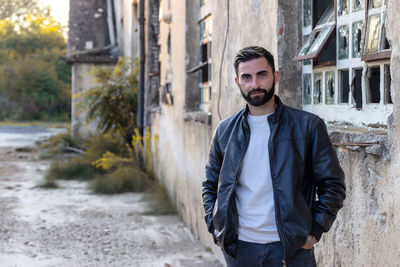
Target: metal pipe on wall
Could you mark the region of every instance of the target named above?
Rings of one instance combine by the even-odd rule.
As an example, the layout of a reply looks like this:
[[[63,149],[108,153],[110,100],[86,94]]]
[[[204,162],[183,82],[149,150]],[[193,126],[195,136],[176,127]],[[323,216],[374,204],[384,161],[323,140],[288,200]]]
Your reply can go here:
[[[140,135],[143,136],[144,130],[144,91],[145,83],[144,85],[145,79],[145,20],[144,16],[145,10],[145,0],[141,0],[140,3],[140,16],[139,20],[140,28],[139,34],[140,42],[139,46],[140,52],[140,64],[139,81],[139,85],[138,108],[138,119],[137,119],[139,131]]]

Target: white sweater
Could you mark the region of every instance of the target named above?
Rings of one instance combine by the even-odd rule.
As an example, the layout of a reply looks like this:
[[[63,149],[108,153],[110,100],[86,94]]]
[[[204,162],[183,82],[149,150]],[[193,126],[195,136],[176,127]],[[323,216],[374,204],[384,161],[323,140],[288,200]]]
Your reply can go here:
[[[248,147],[242,162],[241,171],[236,189],[236,202],[239,220],[238,235],[239,240],[256,243],[268,243],[280,240],[277,230],[275,218],[274,199],[272,184],[269,158],[268,143],[270,132],[268,121],[269,114],[261,116],[248,116],[248,120],[251,134]]]

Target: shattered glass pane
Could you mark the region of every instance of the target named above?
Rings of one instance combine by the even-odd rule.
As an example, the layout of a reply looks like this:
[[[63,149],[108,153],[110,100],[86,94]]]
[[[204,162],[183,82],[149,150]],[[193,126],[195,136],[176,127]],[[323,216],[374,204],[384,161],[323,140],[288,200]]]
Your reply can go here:
[[[313,54],[317,52],[320,48],[323,43],[327,38],[330,31],[334,26],[335,25],[330,25],[323,28],[315,40],[307,54]]]
[[[343,70],[339,71],[339,78],[340,96],[340,103],[348,103],[349,95],[349,91],[350,87],[349,82],[349,70],[347,69],[348,70]]]
[[[390,65],[386,64],[384,66],[384,78],[385,96],[385,104],[393,104],[391,96],[391,78],[390,69]]]
[[[302,61],[303,65],[310,65],[311,63],[311,59],[307,59],[309,60],[304,60]],[[307,35],[303,36],[303,44],[305,39],[306,41],[310,36],[311,35]],[[309,47],[309,46],[312,44],[309,44],[308,49]]]
[[[353,0],[353,12],[359,11],[363,9],[364,9],[364,0]]]
[[[338,15],[340,16],[345,15],[349,13],[349,0],[338,0]]]
[[[315,73],[314,76],[314,89],[313,102],[314,104],[318,104],[321,103],[322,97],[321,91],[322,89],[322,73]]]
[[[306,105],[311,104],[311,85],[312,87],[311,80],[311,74],[309,73],[305,74],[303,74],[303,104]]]
[[[381,75],[379,66],[375,67],[368,68],[367,76],[368,80],[369,81],[367,81],[369,85],[367,88],[369,88],[369,91],[367,95],[368,97],[368,103],[379,103],[380,101],[380,77]]]
[[[352,33],[353,37],[352,42],[352,57],[355,58],[360,57],[361,55],[361,39],[363,27],[363,21],[357,21],[359,22],[354,22],[352,26]]]
[[[338,51],[339,59],[347,59],[349,56],[349,27],[348,25],[344,25],[340,27],[339,26],[338,32],[339,44]]]
[[[380,0],[369,0],[369,9],[374,8],[378,8],[382,6],[382,2],[384,1]]]
[[[298,55],[301,56],[306,55],[308,52],[315,39],[314,32],[313,33],[309,35],[301,49]]]
[[[325,103],[328,104],[334,104],[335,94],[335,72],[333,71],[328,71],[330,72],[326,72],[325,77],[326,80],[325,85]]]
[[[321,18],[317,25],[322,25],[329,22],[333,22],[334,20],[334,6],[333,4],[329,6]]]
[[[212,31],[212,24],[211,17],[207,17],[207,18],[202,21],[201,20],[200,27],[200,39],[203,40],[208,38],[211,37]]]
[[[200,6],[203,6],[207,4],[208,2],[208,0],[201,0],[200,2]]]
[[[366,53],[370,53],[377,52],[378,50],[379,39],[379,35],[381,27],[381,16],[380,14],[377,14],[369,16],[367,29],[366,36],[366,47],[365,51]]]
[[[312,18],[311,13],[311,0],[304,0],[303,3],[303,26],[306,27],[311,25]]]

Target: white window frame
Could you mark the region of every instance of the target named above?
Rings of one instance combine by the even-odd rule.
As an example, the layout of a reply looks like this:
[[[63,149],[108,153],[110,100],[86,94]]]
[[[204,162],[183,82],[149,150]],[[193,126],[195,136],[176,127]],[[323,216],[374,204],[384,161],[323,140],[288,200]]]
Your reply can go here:
[[[364,49],[364,41],[366,32],[367,22],[365,14],[365,9],[369,7],[365,4],[363,9],[353,12],[353,0],[349,0],[350,9],[348,14],[338,16],[338,9],[335,10],[336,20],[336,65],[327,67],[314,67],[312,62],[308,65],[302,64],[302,78],[304,74],[311,74],[311,104],[304,105],[304,98],[302,98],[303,106],[303,110],[317,114],[327,121],[343,121],[357,125],[382,124],[386,124],[388,116],[393,113],[393,104],[386,103],[385,80],[385,65],[390,65],[390,59],[386,59],[369,62],[361,60]],[[367,80],[366,73],[369,67],[380,66],[380,103],[367,103]],[[364,30],[362,34],[362,49],[360,58],[353,58],[353,27],[353,22],[363,21],[364,26]],[[356,109],[355,99],[353,99],[351,84],[355,75],[355,69],[363,69],[361,81],[362,95],[362,109]],[[349,55],[347,59],[339,59],[339,35],[338,28],[344,25],[349,26],[348,51]],[[340,103],[339,72],[343,70],[349,70],[349,92],[348,103]],[[335,71],[335,97],[334,104],[326,104],[325,98],[326,94],[326,82],[325,77],[326,71]],[[322,103],[314,104],[314,73],[323,72],[322,92]],[[369,10],[368,16],[380,13],[382,14],[382,24],[385,15],[386,1],[383,1],[382,7]],[[302,20],[302,32],[303,36],[311,34],[313,30],[311,26],[304,27],[304,23]],[[334,7],[338,7],[338,0],[332,0],[336,2]],[[304,89],[302,84],[302,94]],[[303,0],[302,8],[305,0]]]

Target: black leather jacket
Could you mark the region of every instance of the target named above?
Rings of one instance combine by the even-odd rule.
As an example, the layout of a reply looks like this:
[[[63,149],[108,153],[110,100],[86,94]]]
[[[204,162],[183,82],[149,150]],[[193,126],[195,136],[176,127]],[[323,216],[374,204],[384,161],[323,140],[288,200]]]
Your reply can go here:
[[[268,119],[271,132],[268,144],[277,229],[285,250],[285,260],[289,259],[305,244],[307,236],[311,234],[319,239],[323,233],[329,230],[345,197],[344,174],[339,164],[336,152],[331,143],[323,120],[313,114],[288,107],[282,104],[279,98],[275,95],[276,110]],[[236,257],[237,247],[238,217],[235,199],[235,189],[240,172],[241,163],[248,146],[250,135],[250,129],[247,121],[248,107],[219,123],[212,140],[203,183],[203,203],[205,211],[205,218],[209,232],[213,234],[214,241],[220,243],[225,251],[232,257]]]

